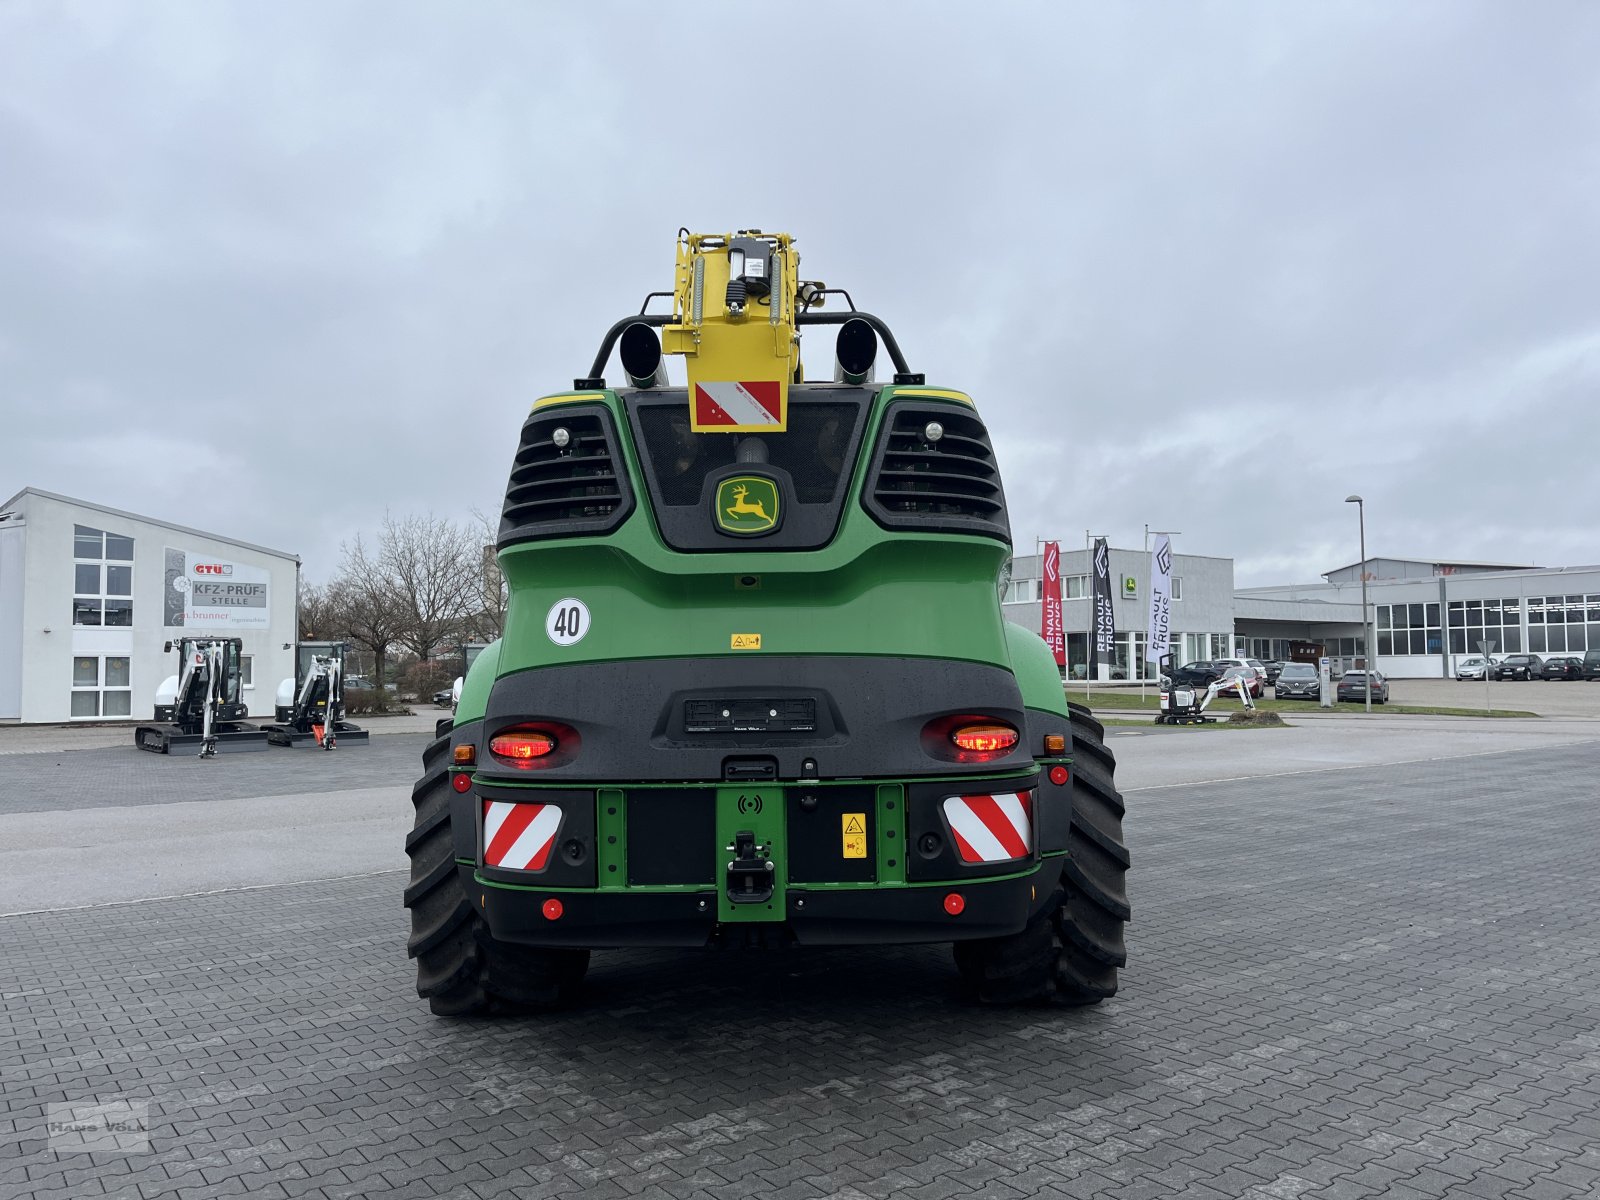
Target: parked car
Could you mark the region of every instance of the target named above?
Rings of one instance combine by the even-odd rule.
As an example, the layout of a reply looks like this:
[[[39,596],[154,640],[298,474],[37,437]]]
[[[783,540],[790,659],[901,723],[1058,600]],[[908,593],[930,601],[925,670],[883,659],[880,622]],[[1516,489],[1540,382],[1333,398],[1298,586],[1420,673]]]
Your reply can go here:
[[[1277,680],[1285,666],[1290,665],[1286,662],[1279,660],[1271,660],[1264,663],[1264,669],[1268,686],[1275,685]]]
[[[452,708],[454,703],[454,695],[453,688],[447,687],[434,692],[432,696],[432,703],[439,707]]]
[[[1465,680],[1479,680],[1483,679],[1486,667],[1492,667],[1498,664],[1499,660],[1481,655],[1470,655],[1457,660],[1455,677],[1458,681]]]
[[[1222,695],[1237,695],[1233,681],[1237,678],[1244,680],[1245,687],[1251,697],[1257,699],[1261,698],[1265,691],[1265,676],[1246,664],[1238,666],[1231,665],[1224,668],[1221,674],[1223,685]]]
[[[1581,680],[1585,677],[1583,663],[1579,658],[1568,656],[1557,656],[1544,659],[1541,674],[1544,679]]]
[[[1317,668],[1307,663],[1279,663],[1280,670],[1273,683],[1275,699],[1320,699],[1320,680]]]
[[[373,690],[374,686],[372,682],[364,677],[352,675],[344,678],[343,685],[346,690]]]
[[[1345,672],[1337,686],[1337,700],[1342,701],[1366,701],[1366,689],[1370,686],[1373,703],[1387,703],[1389,699],[1389,687],[1386,677],[1380,672],[1374,671],[1353,670]]]
[[[1583,665],[1585,678],[1589,680],[1600,679],[1600,649],[1589,649],[1585,653],[1582,661]]]
[[[1223,669],[1213,662],[1208,660],[1198,660],[1184,664],[1180,669],[1196,680],[1196,686],[1206,686],[1221,675]]]
[[[1528,680],[1541,675],[1543,663],[1540,656],[1532,654],[1514,654],[1506,657],[1492,668],[1490,677],[1495,680],[1516,679]]]

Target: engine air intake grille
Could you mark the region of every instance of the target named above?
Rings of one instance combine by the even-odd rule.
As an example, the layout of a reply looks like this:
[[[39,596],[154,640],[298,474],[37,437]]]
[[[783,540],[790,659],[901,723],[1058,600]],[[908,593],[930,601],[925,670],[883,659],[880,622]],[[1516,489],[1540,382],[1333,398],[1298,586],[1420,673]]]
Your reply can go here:
[[[885,528],[927,532],[964,533],[992,537],[1011,544],[1008,515],[994,453],[983,424],[972,412],[952,406],[900,400],[889,407],[881,429],[863,502],[871,514]],[[927,437],[931,422],[941,427],[937,439]]]
[[[563,406],[531,415],[524,424],[507,491],[498,540],[498,546],[542,538],[602,534],[618,527],[632,510],[634,501],[625,467],[620,460],[617,437],[608,412],[597,406]]]

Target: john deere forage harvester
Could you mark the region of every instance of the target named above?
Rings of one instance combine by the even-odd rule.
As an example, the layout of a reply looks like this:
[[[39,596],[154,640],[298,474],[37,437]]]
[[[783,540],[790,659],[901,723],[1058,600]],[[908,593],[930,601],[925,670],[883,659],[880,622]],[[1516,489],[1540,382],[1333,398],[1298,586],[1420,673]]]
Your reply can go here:
[[[968,987],[981,1001],[1094,1003],[1115,993],[1124,950],[1126,852],[1112,756],[1088,710],[1067,704],[1053,656],[1036,635],[1002,619],[995,585],[1011,550],[1006,505],[988,433],[970,397],[911,373],[889,328],[838,290],[801,280],[792,238],[756,231],[679,237],[672,313],[625,318],[607,332],[588,376],[536,402],[522,428],[497,540],[511,599],[502,637],[473,662],[455,713],[426,752],[409,839],[411,936],[420,992],[440,1015],[553,1005],[572,998],[594,947],[796,943],[806,945],[950,942]],[[819,325],[838,327],[833,380],[804,380],[798,335]],[[667,386],[663,354],[686,359],[687,386]],[[872,379],[880,342],[896,368],[890,384]],[[602,373],[617,348],[628,385],[609,386]]]

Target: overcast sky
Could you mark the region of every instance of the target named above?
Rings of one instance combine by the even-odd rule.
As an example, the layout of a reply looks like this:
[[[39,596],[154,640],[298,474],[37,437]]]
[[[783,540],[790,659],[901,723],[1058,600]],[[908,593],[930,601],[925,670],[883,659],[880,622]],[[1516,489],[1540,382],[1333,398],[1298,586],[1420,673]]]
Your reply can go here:
[[[1369,553],[1561,565],[1600,563],[1600,6],[1583,0],[1477,3],[584,5],[0,3],[0,499],[30,485],[300,553],[313,581],[333,573],[342,539],[374,529],[384,513],[496,511],[527,405],[585,372],[604,328],[670,282],[676,229],[778,228],[798,236],[805,277],[826,280],[890,322],[914,370],[974,394],[999,449],[1018,552],[1042,535],[1081,545],[1085,528],[1136,548],[1145,527],[1179,530],[1178,551],[1234,557],[1239,585],[1307,580],[1357,557],[1353,491],[1367,497]],[[832,346],[813,334],[806,357],[819,375]]]

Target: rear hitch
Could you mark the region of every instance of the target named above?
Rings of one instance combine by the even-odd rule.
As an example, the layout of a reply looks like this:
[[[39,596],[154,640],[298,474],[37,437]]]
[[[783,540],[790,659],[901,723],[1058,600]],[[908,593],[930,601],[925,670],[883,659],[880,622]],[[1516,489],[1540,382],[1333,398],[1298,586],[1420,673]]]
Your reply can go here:
[[[734,843],[725,848],[736,855],[727,865],[727,893],[730,902],[736,904],[756,904],[770,901],[774,893],[774,864],[769,857],[770,845],[757,846],[754,831],[737,831]]]

